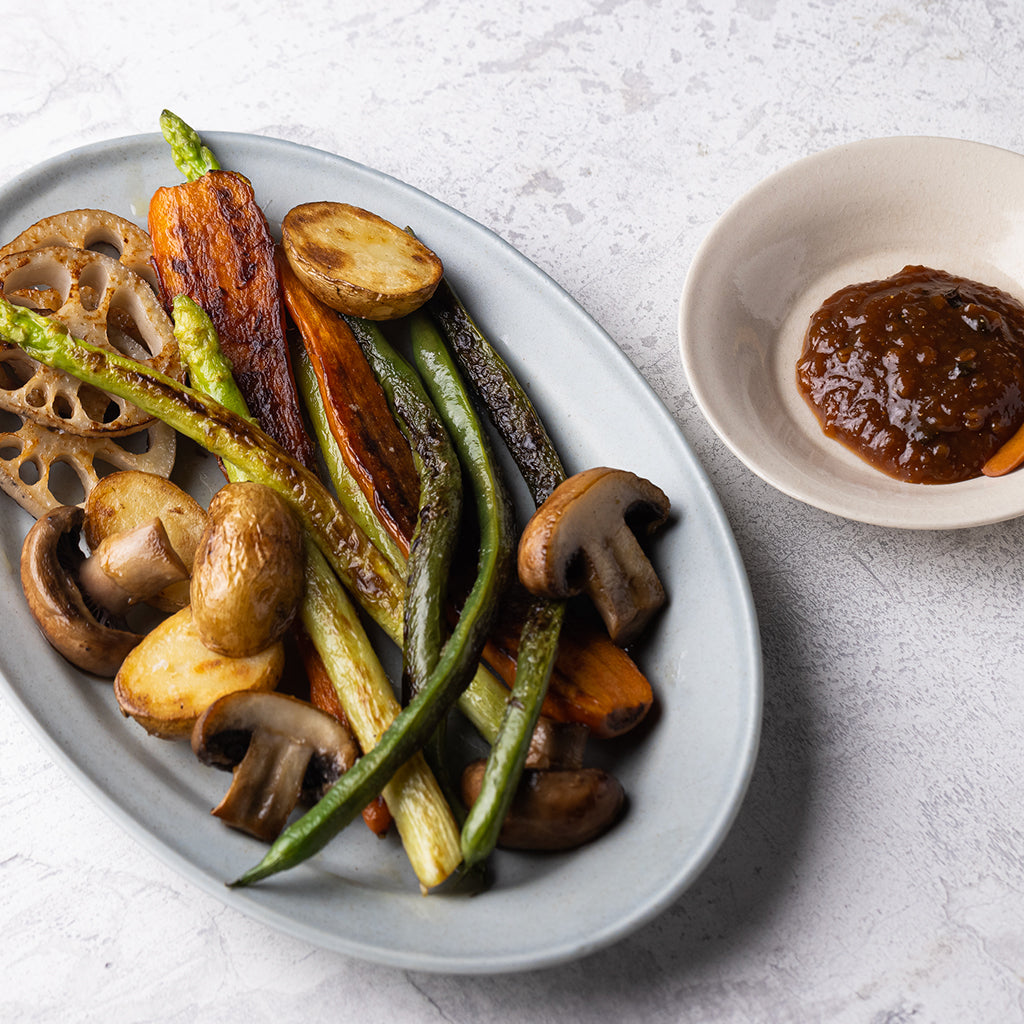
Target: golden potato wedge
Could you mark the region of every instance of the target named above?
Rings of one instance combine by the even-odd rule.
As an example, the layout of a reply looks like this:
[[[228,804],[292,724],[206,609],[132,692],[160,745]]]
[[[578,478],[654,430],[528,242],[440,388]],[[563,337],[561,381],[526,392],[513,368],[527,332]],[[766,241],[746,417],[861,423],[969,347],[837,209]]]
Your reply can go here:
[[[90,549],[94,550],[107,537],[130,530],[156,517],[160,518],[172,547],[185,566],[191,569],[198,544],[206,525],[207,513],[192,497],[167,478],[143,471],[127,470],[114,473],[101,479],[86,498],[83,535]],[[169,586],[150,602],[162,611],[172,612],[189,603],[189,581],[185,580]]]
[[[283,245],[289,264],[305,286],[326,305],[343,313],[373,320],[394,319],[415,311],[432,296],[443,274],[442,261],[428,248],[407,232],[373,213],[347,204],[331,202],[311,202],[293,208],[285,217],[282,225]]]
[[[278,643],[249,658],[228,658],[210,651],[202,642],[193,621],[190,608],[185,607],[157,626],[125,659],[114,680],[114,693],[122,713],[138,722],[147,732],[164,739],[187,738],[200,714],[216,699],[228,693],[244,690],[268,691],[275,689],[283,671],[285,657],[283,643]]]

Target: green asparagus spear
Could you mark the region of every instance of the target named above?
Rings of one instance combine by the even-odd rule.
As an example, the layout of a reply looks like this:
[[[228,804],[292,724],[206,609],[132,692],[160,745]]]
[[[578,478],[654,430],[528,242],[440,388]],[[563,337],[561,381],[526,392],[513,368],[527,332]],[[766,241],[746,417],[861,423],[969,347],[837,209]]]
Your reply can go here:
[[[188,181],[196,180],[208,171],[221,169],[221,166],[212,152],[202,141],[198,134],[178,116],[165,109],[160,116],[161,132],[171,148],[172,156],[177,167]]]

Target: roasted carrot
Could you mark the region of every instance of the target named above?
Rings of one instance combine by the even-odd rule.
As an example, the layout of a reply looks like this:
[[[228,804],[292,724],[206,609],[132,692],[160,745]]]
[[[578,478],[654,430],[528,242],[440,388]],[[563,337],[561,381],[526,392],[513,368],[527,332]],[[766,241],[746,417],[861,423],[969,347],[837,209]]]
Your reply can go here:
[[[999,448],[985,463],[982,467],[983,476],[996,477],[1004,475],[1020,467],[1024,462],[1024,425],[1018,429],[1016,433]]]
[[[653,692],[650,682],[626,652],[611,642],[605,634],[578,619],[567,619],[561,631],[555,666],[541,713],[557,721],[587,724],[595,736],[609,738],[623,734],[638,724],[648,712],[653,702]],[[507,686],[511,687],[515,679],[521,612],[518,602],[506,603],[501,619],[493,628],[483,654],[484,661]]]
[[[278,260],[285,305],[296,325],[316,376],[328,424],[346,465],[375,510],[384,527],[407,556],[416,521],[419,501],[419,482],[410,447],[393,418],[384,393],[346,321],[305,289],[282,254]]]
[[[274,251],[274,242],[248,179],[231,171],[212,170],[193,181],[156,190],[149,207],[149,228],[153,243],[153,260],[168,309],[176,296],[186,294],[206,310],[216,328],[223,351],[232,364],[234,376],[255,419],[294,457],[308,467],[315,465],[315,451],[304,425],[294,382],[285,333],[284,310]]]

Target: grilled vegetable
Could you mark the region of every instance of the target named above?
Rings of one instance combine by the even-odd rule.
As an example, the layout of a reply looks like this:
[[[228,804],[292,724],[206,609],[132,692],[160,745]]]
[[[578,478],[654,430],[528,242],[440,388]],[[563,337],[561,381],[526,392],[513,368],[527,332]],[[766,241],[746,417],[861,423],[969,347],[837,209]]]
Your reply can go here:
[[[349,721],[332,679],[327,671],[323,661],[305,630],[299,630],[296,635],[297,643],[309,683],[309,701],[316,707],[347,725]],[[383,795],[379,795],[363,809],[362,816],[368,827],[379,837],[385,836],[389,831],[393,820]]]
[[[123,470],[102,478],[90,492],[84,504],[85,516],[83,535],[88,547],[94,551],[108,538],[126,532],[155,517],[163,524],[172,547],[185,566],[191,571],[196,549],[206,524],[206,511],[188,494],[164,476],[137,470]],[[189,602],[189,582],[184,580],[168,587],[149,603],[164,611],[175,611]]]
[[[445,634],[444,609],[453,554],[456,546],[462,503],[462,480],[459,462],[451,442],[416,373],[369,321],[352,319],[353,332],[411,446],[420,483],[419,507],[407,565],[403,640],[405,703],[413,697],[437,662]]]
[[[312,202],[295,207],[287,213],[282,222],[283,245],[289,262],[302,283],[327,306],[347,314],[377,320],[395,319],[418,309],[433,293],[443,273],[442,263],[433,252],[406,232],[375,214],[347,204],[330,202]]]
[[[284,313],[275,261],[274,242],[251,185],[241,174],[213,169],[196,180],[155,191],[149,206],[149,228],[153,245],[153,258],[167,307],[177,295],[187,295],[209,313],[244,398],[255,417],[291,456],[306,466],[315,465],[315,452],[302,419],[285,338]]]
[[[400,711],[389,682],[354,609],[316,546],[306,539],[305,589],[300,611],[303,629],[364,752],[373,748]],[[387,808],[377,814],[371,827],[387,829],[382,814],[392,814],[412,866],[422,886],[429,889],[443,881],[455,870],[461,858],[454,821],[436,781],[418,752],[407,759],[379,788]],[[229,374],[224,374],[214,332],[202,312],[186,297],[175,301],[177,331],[182,354],[194,382],[242,416],[248,417],[246,405]],[[315,691],[321,673],[316,666],[310,674],[311,686]],[[229,475],[238,480],[240,472],[229,465]],[[393,636],[399,628],[391,622]]]
[[[482,771],[479,786],[462,827],[461,846],[466,865],[471,865],[486,859],[494,849],[517,791],[547,688],[555,658],[564,608],[562,602],[535,602],[524,628],[518,652],[516,677],[499,733]]]
[[[231,658],[211,652],[202,641],[189,609],[185,607],[158,625],[125,657],[114,680],[114,692],[122,713],[134,719],[151,734],[168,739],[187,738],[200,714],[219,696],[242,690],[271,690],[277,685],[284,667],[284,646],[279,642],[250,657]]]
[[[587,725],[597,738],[612,738],[628,732],[643,720],[653,703],[653,692],[650,682],[626,651],[612,643],[605,633],[572,618],[561,632],[558,655],[543,707],[543,714],[560,722],[577,722]],[[514,684],[521,626],[527,603],[524,597],[522,609],[515,601],[506,603],[503,619],[492,631],[485,653],[486,662],[510,688]]]
[[[323,847],[379,789],[379,778],[387,778],[413,752],[425,743],[472,677],[508,573],[513,524],[511,505],[498,476],[485,434],[453,365],[438,352],[418,362],[429,392],[445,424],[473,486],[480,531],[480,546],[477,576],[453,630],[427,680],[372,751],[367,752],[314,809],[283,832],[262,861],[236,881],[235,885],[247,885],[299,863]]]
[[[68,336],[55,321],[0,299],[0,337],[28,352],[34,359],[62,369],[102,390],[132,396],[128,399],[259,482],[266,483],[287,498],[303,524],[343,582],[390,635],[396,635],[400,619],[402,580],[316,476],[289,456],[263,430],[194,389],[188,388],[117,353],[110,353]]]
[[[49,643],[66,658],[83,671],[106,677],[113,677],[129,651],[142,640],[142,636],[114,624],[105,622],[86,604],[78,578],[78,570],[84,558],[79,542],[83,513],[77,506],[59,506],[42,515],[29,531],[23,544],[20,562],[20,580],[30,612]]]
[[[302,594],[304,563],[303,533],[284,498],[269,487],[249,481],[237,481],[220,489],[209,504],[207,525],[196,552],[190,588],[192,615],[204,644],[213,650],[231,657],[249,656],[282,639],[294,620]]]
[[[547,431],[532,402],[507,364],[481,332],[447,281],[442,279],[427,308],[439,325],[466,378],[469,382],[516,463],[536,504],[540,505],[565,477],[565,470]]]
[[[535,407],[500,354],[487,340],[447,281],[443,279],[426,308],[440,326],[463,372],[517,464],[538,507],[565,478],[565,470]],[[645,716],[654,699],[650,683],[631,659],[603,636],[570,622],[562,631],[556,666],[549,682],[543,713],[562,721],[579,721],[589,726],[596,736],[611,737],[629,730]],[[510,687],[514,685],[519,632],[524,615],[501,619],[485,651],[485,659]]]
[[[301,396],[331,482],[340,501],[374,544],[398,572],[404,573],[408,539],[399,545],[377,514],[375,505],[362,489],[345,462],[340,446],[332,433],[316,374],[307,355],[302,353],[296,363],[296,377]]]
[[[201,762],[234,772],[228,792],[212,813],[231,826],[269,842],[278,835],[298,802],[313,804],[350,768],[358,755],[357,746],[347,726],[308,703],[283,693],[255,693],[242,691],[218,698],[200,716],[191,733],[191,748]]]
[[[518,558],[519,581],[534,595],[561,599],[585,592],[599,612],[613,642],[624,647],[636,639],[666,599],[665,590],[633,531],[639,518],[649,533],[666,520],[670,507],[668,498],[655,484],[626,470],[595,467],[576,474],[555,488],[527,524],[520,539]]]
[[[345,464],[374,508],[377,517],[407,555],[411,536],[416,526],[419,497],[419,482],[407,440],[394,422],[385,396],[347,323],[305,288],[286,261],[281,262],[281,279],[287,307],[299,331],[319,386],[320,398],[330,430],[341,451]]]
[[[200,137],[191,127],[170,111],[165,109],[160,116],[161,132],[171,148],[172,156],[177,167],[188,181],[193,181],[209,171],[220,169],[220,165],[213,153],[202,141]]]

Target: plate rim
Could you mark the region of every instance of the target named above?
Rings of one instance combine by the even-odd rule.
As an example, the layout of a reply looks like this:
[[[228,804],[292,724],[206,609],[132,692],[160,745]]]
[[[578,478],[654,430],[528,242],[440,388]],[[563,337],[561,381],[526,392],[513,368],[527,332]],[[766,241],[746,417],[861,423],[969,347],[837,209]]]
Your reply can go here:
[[[717,851],[737,816],[752,777],[759,745],[763,704],[763,667],[757,618],[748,578],[736,542],[716,493],[673,417],[629,359],[604,330],[556,281],[492,230],[429,194],[392,176],[331,152],[287,140],[243,132],[204,132],[215,151],[218,140],[306,154],[341,163],[389,183],[389,187],[416,193],[459,222],[459,228],[479,233],[489,245],[496,245],[526,274],[543,280],[550,297],[604,339],[602,355],[627,371],[645,398],[650,412],[659,418],[690,459],[689,468],[718,541],[724,567],[728,567],[729,585],[738,600],[736,619],[745,625],[744,644],[737,657],[744,663],[749,684],[745,691],[745,727],[739,744],[741,755],[729,772],[731,799],[722,805],[700,848],[656,895],[634,908],[632,914],[607,923],[603,930],[543,950],[538,956],[529,950],[500,957],[437,958],[428,953],[400,955],[334,934],[328,942],[322,934],[254,899],[247,890],[232,890],[169,845],[121,805],[88,772],[33,713],[1,670],[0,687],[31,733],[71,777],[126,832],[179,875],[228,906],[279,931],[353,957],[390,966],[446,974],[502,973],[557,965],[587,955],[625,937],[666,909],[698,876]],[[8,203],[8,194],[79,159],[107,158],[120,147],[164,143],[159,133],[151,132],[94,141],[55,155],[21,172],[0,187],[0,203]]]

